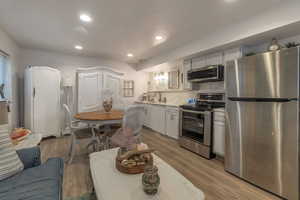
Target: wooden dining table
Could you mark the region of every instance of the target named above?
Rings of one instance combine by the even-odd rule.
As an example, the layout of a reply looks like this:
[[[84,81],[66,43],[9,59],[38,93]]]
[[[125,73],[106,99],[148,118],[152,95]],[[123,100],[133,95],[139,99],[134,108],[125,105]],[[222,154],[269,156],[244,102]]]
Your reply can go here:
[[[108,133],[111,129],[110,130],[110,125],[117,124],[121,124],[124,114],[124,112],[119,110],[111,110],[110,112],[100,111],[88,112],[84,112],[78,113],[73,117],[76,119],[84,123],[89,125],[90,128],[91,126],[92,132],[92,136],[91,141],[88,145],[89,148],[92,144],[94,148],[94,152],[96,150],[98,145],[104,146],[103,147],[103,149],[107,149],[109,145],[108,142],[108,136],[107,138]],[[96,131],[99,127],[103,127],[104,134],[101,135],[104,142],[99,140],[99,139],[96,135]]]

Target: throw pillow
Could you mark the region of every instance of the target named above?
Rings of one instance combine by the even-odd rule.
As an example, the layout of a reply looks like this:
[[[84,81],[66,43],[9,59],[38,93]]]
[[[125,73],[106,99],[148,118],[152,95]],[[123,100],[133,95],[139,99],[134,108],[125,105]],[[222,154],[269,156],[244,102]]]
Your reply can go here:
[[[23,164],[18,156],[9,136],[8,130],[8,126],[6,125],[1,125],[0,128],[0,180],[6,179],[7,178],[23,170],[24,167]]]

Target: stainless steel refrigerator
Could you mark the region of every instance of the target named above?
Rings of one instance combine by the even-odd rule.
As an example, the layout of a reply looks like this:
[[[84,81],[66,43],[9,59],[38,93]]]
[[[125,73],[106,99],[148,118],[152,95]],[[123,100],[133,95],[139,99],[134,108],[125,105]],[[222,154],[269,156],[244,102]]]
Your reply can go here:
[[[299,48],[292,48],[279,51],[266,53],[242,58],[237,60],[228,62],[225,68],[226,74],[225,82],[226,86],[226,129],[225,170],[243,179],[279,196],[292,200],[299,200],[299,81]]]

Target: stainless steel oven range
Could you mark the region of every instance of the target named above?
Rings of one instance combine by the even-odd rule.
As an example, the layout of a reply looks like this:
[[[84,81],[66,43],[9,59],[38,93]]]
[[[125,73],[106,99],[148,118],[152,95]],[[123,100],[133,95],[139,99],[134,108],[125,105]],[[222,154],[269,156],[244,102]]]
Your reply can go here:
[[[224,93],[199,93],[195,105],[184,105],[180,106],[180,133],[179,142],[180,146],[185,148],[198,154],[208,159],[215,157],[212,152],[213,130],[213,109],[216,108],[224,107]]]

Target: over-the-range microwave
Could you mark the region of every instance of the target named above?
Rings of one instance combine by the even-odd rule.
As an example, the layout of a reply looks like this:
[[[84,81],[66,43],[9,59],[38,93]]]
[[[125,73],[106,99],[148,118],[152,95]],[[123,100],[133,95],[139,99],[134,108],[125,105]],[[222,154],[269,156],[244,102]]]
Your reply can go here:
[[[189,70],[187,75],[188,81],[195,82],[208,82],[223,81],[224,79],[224,66],[222,65],[210,65],[205,67],[194,69]]]

